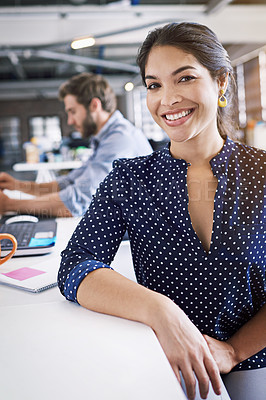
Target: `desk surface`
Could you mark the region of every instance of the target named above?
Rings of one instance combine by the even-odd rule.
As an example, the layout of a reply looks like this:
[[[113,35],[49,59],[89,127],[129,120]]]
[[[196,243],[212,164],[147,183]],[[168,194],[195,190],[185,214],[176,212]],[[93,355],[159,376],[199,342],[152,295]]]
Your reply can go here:
[[[153,331],[143,324],[89,311],[64,299],[57,287],[38,294],[26,293],[18,289],[0,286],[0,319],[1,323],[0,336],[0,398],[7,400],[37,400],[58,399],[71,400],[76,399],[107,400],[184,400],[185,397],[181,389]],[[58,254],[65,246],[78,221],[78,219],[58,219],[59,236],[57,246],[54,253],[44,256],[53,268],[58,268],[57,261],[53,263],[57,258]],[[114,262],[118,271],[135,280],[128,243],[124,242],[121,246]],[[33,265],[38,261],[38,257],[31,257],[27,260]],[[9,263],[20,263],[21,259],[12,258]],[[60,232],[64,233],[61,237]]]

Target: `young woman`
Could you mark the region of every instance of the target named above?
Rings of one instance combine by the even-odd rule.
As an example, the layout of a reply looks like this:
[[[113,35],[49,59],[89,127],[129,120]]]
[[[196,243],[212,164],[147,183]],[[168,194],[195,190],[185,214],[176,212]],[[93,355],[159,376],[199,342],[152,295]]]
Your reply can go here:
[[[265,350],[266,337],[265,326],[266,313],[265,298],[265,216],[263,212],[265,183],[265,152],[232,141],[229,137],[236,129],[231,115],[234,111],[234,84],[232,68],[227,54],[214,33],[204,26],[192,23],[169,24],[150,33],[139,50],[138,61],[144,83],[147,88],[147,105],[154,119],[169,136],[171,145],[146,157],[116,161],[113,170],[100,186],[90,207],[78,226],[62,256],[58,281],[61,292],[70,300],[92,310],[142,322],[153,329],[177,377],[184,385],[189,399],[194,399],[197,380],[201,398],[227,398],[220,378],[222,373],[232,400],[262,400],[265,393],[263,386],[266,376]],[[132,282],[111,269],[110,265],[126,230],[128,230],[136,275],[138,283]],[[216,394],[208,392],[210,381]]]

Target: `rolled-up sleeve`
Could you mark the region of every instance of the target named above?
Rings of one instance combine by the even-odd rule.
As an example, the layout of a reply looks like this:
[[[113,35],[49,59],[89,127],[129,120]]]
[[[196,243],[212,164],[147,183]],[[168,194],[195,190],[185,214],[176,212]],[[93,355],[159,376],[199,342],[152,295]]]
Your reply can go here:
[[[126,224],[119,206],[116,201],[119,182],[119,173],[114,169],[101,184],[89,208],[83,217],[72,236],[67,247],[61,254],[62,258],[58,276],[58,283],[60,291],[68,300],[77,302],[77,291],[80,284],[85,277],[91,272],[99,268],[111,268],[110,265],[117,251],[126,230]]]

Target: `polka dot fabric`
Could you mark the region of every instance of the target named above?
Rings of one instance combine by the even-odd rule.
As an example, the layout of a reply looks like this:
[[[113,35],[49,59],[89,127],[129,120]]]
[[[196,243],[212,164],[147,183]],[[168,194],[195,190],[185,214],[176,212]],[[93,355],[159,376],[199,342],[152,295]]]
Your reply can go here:
[[[77,302],[76,294],[78,286],[87,274],[98,268],[109,268],[126,230],[128,231],[136,276],[139,283],[170,298],[180,306],[202,333],[207,334],[220,340],[227,340],[260,309],[266,301],[265,284],[265,234],[266,230],[265,201],[265,170],[266,152],[237,143],[227,138],[223,148],[210,162],[213,173],[218,178],[218,186],[214,203],[214,216],[211,246],[208,254],[203,248],[192,226],[188,210],[188,197],[186,181],[188,165],[185,160],[172,158],[168,147],[148,156],[115,161],[113,170],[101,184],[89,208],[74,233],[67,247],[62,253],[62,259],[58,277],[59,288],[64,296],[69,300]],[[235,370],[266,367],[265,351],[261,351],[254,356],[236,366]]]

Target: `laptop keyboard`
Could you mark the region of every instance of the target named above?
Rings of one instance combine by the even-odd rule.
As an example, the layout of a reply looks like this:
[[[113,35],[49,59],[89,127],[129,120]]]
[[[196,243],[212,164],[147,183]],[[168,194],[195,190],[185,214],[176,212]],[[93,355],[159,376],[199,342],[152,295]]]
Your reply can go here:
[[[18,247],[26,247],[29,243],[29,242],[33,235],[33,232],[35,228],[35,224],[31,222],[27,223],[23,222],[23,224],[21,223],[6,225],[1,227],[0,232],[3,233],[7,233],[12,234],[16,238],[18,243]],[[3,239],[2,241],[1,239],[1,247],[4,248],[11,248],[13,245],[11,241],[7,239]]]

